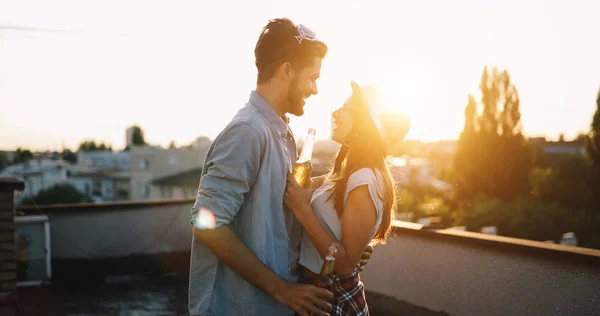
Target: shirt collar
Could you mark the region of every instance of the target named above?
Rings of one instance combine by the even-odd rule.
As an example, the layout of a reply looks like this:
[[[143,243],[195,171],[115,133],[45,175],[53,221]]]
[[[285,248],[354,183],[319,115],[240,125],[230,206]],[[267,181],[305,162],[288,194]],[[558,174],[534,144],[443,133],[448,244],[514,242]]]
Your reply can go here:
[[[255,91],[252,91],[250,97],[249,101],[270,123],[276,131],[280,136],[285,136],[289,133],[289,129],[288,125],[289,119],[284,114],[283,118],[278,116],[274,109]]]

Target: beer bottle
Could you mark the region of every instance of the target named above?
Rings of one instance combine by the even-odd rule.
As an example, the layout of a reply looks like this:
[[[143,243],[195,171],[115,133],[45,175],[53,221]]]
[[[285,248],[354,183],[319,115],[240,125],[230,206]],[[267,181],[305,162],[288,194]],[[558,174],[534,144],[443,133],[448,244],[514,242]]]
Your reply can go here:
[[[301,186],[305,189],[309,187],[311,182],[312,166],[312,156],[316,132],[314,128],[309,128],[308,134],[304,143],[300,157],[295,164],[292,173],[296,181]]]
[[[329,290],[333,284],[333,280],[332,277],[334,273],[335,261],[335,255],[337,251],[338,243],[333,242],[329,247],[328,255],[325,257],[325,261],[323,265],[319,275],[316,281],[316,286],[322,288]]]

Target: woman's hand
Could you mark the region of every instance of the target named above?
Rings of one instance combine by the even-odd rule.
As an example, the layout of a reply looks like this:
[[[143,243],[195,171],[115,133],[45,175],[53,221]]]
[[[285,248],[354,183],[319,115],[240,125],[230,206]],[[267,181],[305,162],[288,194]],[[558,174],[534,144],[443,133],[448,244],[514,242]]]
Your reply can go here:
[[[284,204],[287,208],[291,210],[297,215],[307,211],[313,211],[310,207],[310,202],[312,195],[312,190],[303,188],[298,184],[290,172],[287,178],[287,182],[286,189],[284,195]]]

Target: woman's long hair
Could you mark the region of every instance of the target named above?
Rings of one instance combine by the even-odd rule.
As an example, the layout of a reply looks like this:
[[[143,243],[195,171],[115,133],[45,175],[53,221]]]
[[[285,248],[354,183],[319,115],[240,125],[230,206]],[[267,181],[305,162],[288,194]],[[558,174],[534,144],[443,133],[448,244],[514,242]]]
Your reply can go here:
[[[390,170],[385,160],[386,154],[384,143],[370,115],[366,101],[360,90],[354,89],[350,106],[353,123],[352,130],[346,145],[342,145],[337,155],[334,167],[328,180],[333,186],[329,189],[330,195],[328,200],[333,199],[335,209],[339,217],[342,217],[345,204],[345,196],[348,179],[355,172],[363,168],[370,168],[375,174],[379,185],[377,190],[383,202],[383,214],[381,223],[373,239],[380,243],[385,243],[385,240],[391,229],[391,222],[396,203],[395,190]],[[383,180],[383,192],[378,188],[382,185],[381,180]],[[377,170],[381,176],[379,178]]]

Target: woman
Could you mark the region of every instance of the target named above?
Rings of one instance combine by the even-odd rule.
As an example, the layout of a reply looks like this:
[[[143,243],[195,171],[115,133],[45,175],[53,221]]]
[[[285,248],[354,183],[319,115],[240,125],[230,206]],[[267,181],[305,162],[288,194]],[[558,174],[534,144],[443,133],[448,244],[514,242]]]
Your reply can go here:
[[[330,289],[335,297],[333,315],[369,315],[364,292],[364,287],[359,277],[359,260],[366,246],[373,241],[384,243],[390,229],[392,216],[395,205],[395,190],[391,175],[385,161],[386,154],[382,132],[378,127],[378,120],[373,114],[361,89],[356,83],[352,82],[353,93],[343,106],[332,114],[334,121],[332,140],[343,145],[338,153],[333,170],[330,174],[321,178],[313,178],[314,193],[299,186],[292,176],[289,176],[284,199],[285,205],[292,210],[304,229],[299,262],[301,266],[301,277],[304,282],[313,283],[322,266],[331,244],[337,243],[337,251],[335,258],[334,282]],[[395,136],[396,140],[403,138],[408,129],[399,137]]]

